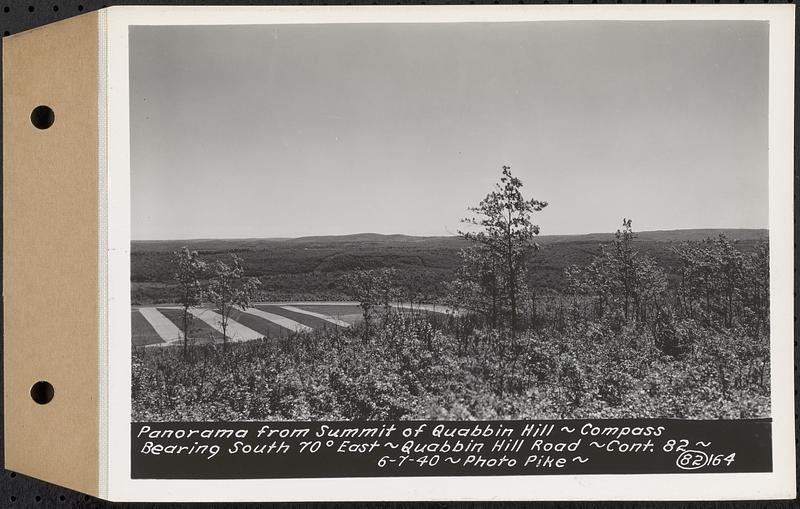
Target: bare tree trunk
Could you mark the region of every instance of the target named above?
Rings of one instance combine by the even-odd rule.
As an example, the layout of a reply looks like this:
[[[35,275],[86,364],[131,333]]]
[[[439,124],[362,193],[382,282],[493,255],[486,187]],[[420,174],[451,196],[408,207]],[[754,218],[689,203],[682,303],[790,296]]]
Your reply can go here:
[[[625,298],[624,313],[626,322],[628,321],[629,315],[629,292],[627,283],[626,281],[625,288]]]
[[[188,307],[184,307],[183,320],[184,346],[183,350],[184,356],[184,360],[188,360]]]
[[[517,329],[517,302],[516,279],[513,264],[513,260],[511,256],[511,251],[509,246],[508,260],[509,268],[509,293],[511,312],[511,329],[514,333]]]
[[[491,320],[492,328],[495,329],[497,328],[497,320],[499,311],[498,308],[498,291],[496,283],[492,288],[492,303]]]
[[[221,324],[223,336],[223,351],[227,352],[227,327],[228,315],[230,311],[225,311],[223,305],[222,314],[222,319]]]

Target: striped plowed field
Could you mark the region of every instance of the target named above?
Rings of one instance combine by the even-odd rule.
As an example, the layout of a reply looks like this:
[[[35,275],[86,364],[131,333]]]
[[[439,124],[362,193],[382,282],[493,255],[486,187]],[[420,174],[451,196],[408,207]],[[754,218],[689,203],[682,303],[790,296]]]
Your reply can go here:
[[[281,316],[315,330],[320,329],[328,329],[336,327],[336,325],[330,321],[314,316],[285,309],[283,306],[273,305],[260,305],[262,304],[254,306],[258,309]],[[299,309],[305,309],[305,306],[295,306]]]
[[[338,319],[347,323],[354,324],[362,320],[362,309],[356,305],[301,305],[303,306],[296,306],[312,312],[324,314],[333,318]]]
[[[222,334],[217,331],[201,320],[190,316],[188,331],[189,340],[193,344],[208,344],[214,342],[222,342]],[[156,308],[160,312],[172,322],[181,330],[183,327],[183,312],[181,309],[169,308]]]
[[[144,346],[164,343],[163,340],[156,331],[139,311],[138,309],[133,309],[131,313],[132,335],[132,342],[133,346]]]
[[[261,338],[285,338],[295,333],[346,327],[356,321],[351,316],[353,307],[336,305],[310,306],[303,303],[281,303],[279,304],[257,304],[245,311],[237,309],[232,310],[229,317],[227,332],[229,341],[243,341]],[[162,346],[182,344],[183,310],[175,305],[160,305],[152,307],[139,307],[132,309],[132,345],[137,346]],[[218,310],[209,308],[191,308],[188,335],[190,344],[222,343],[222,336],[220,323],[221,317]],[[339,313],[339,306],[345,313]]]
[[[362,310],[357,304],[345,302],[337,303],[311,302],[283,302],[279,303],[258,303],[244,311],[236,309],[230,313],[226,333],[229,342],[246,341],[262,338],[285,338],[294,334],[348,327],[362,320]],[[183,310],[173,304],[132,308],[132,346],[158,346],[179,345],[183,343]],[[188,335],[190,344],[222,343],[221,324],[221,316],[217,310],[208,307],[190,308],[190,315]],[[402,304],[392,306],[404,312],[409,308]],[[379,306],[374,312],[378,315],[383,311]],[[445,308],[439,308],[436,312],[445,312]]]
[[[243,312],[235,308],[230,314],[230,318],[258,332],[267,338],[278,337],[287,337],[294,332],[291,330],[252,314]]]

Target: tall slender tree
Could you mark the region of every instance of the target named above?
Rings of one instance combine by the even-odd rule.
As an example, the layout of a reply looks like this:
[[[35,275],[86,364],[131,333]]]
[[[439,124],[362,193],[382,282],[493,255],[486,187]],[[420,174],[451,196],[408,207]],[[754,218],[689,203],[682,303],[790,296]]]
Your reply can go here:
[[[375,308],[380,304],[383,297],[383,287],[382,278],[379,270],[367,270],[361,269],[347,273],[344,278],[344,283],[348,293],[359,302],[361,308],[364,321],[364,334],[362,339],[365,343],[369,342],[372,322],[375,314]]]
[[[223,334],[223,349],[227,349],[227,329],[231,312],[238,307],[243,311],[249,307],[259,285],[258,279],[245,276],[241,258],[232,253],[230,265],[220,260],[215,261],[211,268],[212,276],[209,282],[208,291],[209,299],[217,308],[221,316],[220,323]]]
[[[525,198],[522,193],[523,182],[512,175],[510,166],[504,165],[502,169],[502,175],[494,190],[490,193],[475,207],[468,208],[475,216],[463,219],[464,223],[479,227],[479,231],[458,231],[464,238],[482,246],[482,251],[496,263],[499,269],[508,304],[511,328],[514,332],[519,329],[520,321],[519,316],[521,304],[521,298],[524,293],[525,278],[528,259],[531,253],[539,249],[539,245],[533,240],[540,232],[539,226],[532,222],[533,213],[538,212],[547,206],[547,202]]]
[[[667,286],[667,278],[663,271],[652,258],[637,251],[633,243],[636,235],[632,228],[632,220],[625,218],[622,222],[622,228],[618,229],[611,245],[601,245],[599,254],[586,266],[571,266],[564,270],[568,285],[573,293],[597,296],[597,306],[598,314],[601,318],[607,311],[619,311],[624,317],[626,321],[631,320],[643,321],[658,308],[659,301]]]
[[[619,277],[619,282],[622,290],[624,315],[627,321],[630,316],[631,299],[634,297],[634,288],[636,283],[637,269],[635,262],[637,252],[634,251],[632,243],[636,236],[632,229],[632,219],[623,218],[622,224],[622,228],[616,231],[613,243],[614,254],[617,265]]]
[[[185,246],[178,250],[173,252],[173,263],[176,269],[174,277],[178,285],[178,302],[181,306],[183,311],[182,322],[183,335],[184,357],[188,359],[189,325],[191,319],[190,308],[198,306],[202,303],[203,293],[201,278],[206,266],[205,262],[199,258],[197,251],[191,251]]]

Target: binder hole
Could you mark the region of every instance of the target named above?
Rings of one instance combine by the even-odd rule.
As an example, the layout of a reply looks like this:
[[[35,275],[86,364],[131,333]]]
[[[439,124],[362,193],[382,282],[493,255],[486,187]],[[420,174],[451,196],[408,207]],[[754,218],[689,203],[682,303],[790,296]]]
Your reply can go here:
[[[32,6],[28,6],[28,11],[30,12],[34,12],[35,8],[35,7],[31,5]]]
[[[83,5],[78,5],[78,11],[83,11],[84,8]]]
[[[10,12],[10,7],[8,6],[4,6],[3,11],[6,13]]]
[[[36,128],[44,130],[52,126],[55,120],[55,116],[53,111],[49,106],[41,105],[33,109],[31,116],[31,122]]]
[[[43,381],[39,381],[32,385],[30,392],[32,399],[37,403],[41,405],[49,403],[54,398],[54,388],[49,382]]]

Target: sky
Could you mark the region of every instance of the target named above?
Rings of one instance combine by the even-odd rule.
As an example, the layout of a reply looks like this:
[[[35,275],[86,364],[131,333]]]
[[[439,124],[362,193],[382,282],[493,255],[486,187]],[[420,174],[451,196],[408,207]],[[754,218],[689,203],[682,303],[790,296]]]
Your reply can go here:
[[[362,233],[455,235],[466,212],[492,190],[505,164],[524,182],[524,196],[550,202],[534,219],[543,234],[611,232],[628,216],[636,231],[693,228],[766,228],[768,223],[767,107],[768,25],[762,21],[574,22],[213,26],[142,26],[130,28],[132,239],[255,238]]]

